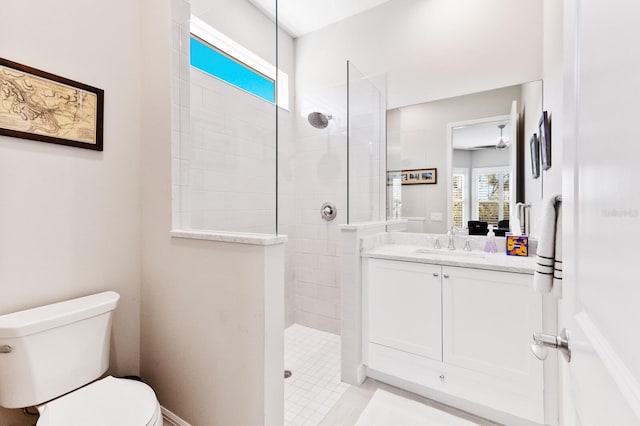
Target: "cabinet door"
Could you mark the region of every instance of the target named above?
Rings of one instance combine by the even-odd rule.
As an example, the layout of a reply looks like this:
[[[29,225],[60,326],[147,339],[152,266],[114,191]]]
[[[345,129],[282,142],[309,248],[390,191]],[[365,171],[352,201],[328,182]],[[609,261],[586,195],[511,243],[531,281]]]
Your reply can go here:
[[[381,345],[442,361],[441,282],[441,266],[435,265],[376,259],[369,259],[367,271],[367,285],[365,289],[365,305],[367,309],[368,341]]]
[[[497,379],[495,383],[502,387],[507,386],[526,392],[533,391],[535,400],[542,397],[542,364],[530,352],[531,337],[533,332],[542,328],[542,299],[540,294],[534,292],[531,287],[532,279],[531,275],[443,266],[443,359],[447,363],[484,373]]]

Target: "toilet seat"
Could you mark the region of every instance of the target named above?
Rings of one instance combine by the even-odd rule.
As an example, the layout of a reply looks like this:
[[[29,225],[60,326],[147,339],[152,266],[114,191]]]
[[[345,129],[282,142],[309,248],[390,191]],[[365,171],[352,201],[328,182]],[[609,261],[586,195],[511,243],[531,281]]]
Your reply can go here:
[[[139,426],[162,426],[160,407],[154,392],[148,385],[134,380],[120,379],[109,376],[38,407],[40,417],[36,426]]]

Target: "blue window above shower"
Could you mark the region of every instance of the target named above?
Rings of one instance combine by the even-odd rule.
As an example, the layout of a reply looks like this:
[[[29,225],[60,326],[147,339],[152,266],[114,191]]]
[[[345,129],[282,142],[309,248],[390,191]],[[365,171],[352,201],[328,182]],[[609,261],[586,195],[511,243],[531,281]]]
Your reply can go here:
[[[241,62],[233,58],[205,42],[197,38],[192,36],[190,43],[190,65],[236,87],[263,99],[271,103],[275,103],[275,84],[274,80],[267,77]]]

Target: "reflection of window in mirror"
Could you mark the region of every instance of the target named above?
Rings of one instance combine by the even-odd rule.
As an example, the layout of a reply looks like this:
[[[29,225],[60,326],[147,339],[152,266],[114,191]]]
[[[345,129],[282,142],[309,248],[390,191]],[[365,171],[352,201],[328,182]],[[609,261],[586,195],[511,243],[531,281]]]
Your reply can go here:
[[[510,176],[508,167],[494,167],[490,168],[473,168],[472,220],[478,220],[487,222],[490,225],[497,227],[498,221],[508,219],[510,214]]]
[[[452,178],[452,203],[453,221],[452,226],[457,229],[461,229],[466,228],[469,217],[469,186],[467,181],[468,177],[468,169],[464,168],[454,168]]]
[[[392,211],[390,216],[387,217],[399,218],[402,216],[401,209],[401,198],[402,193],[401,188],[402,178],[400,172],[389,172],[389,177],[391,188],[391,205]]]

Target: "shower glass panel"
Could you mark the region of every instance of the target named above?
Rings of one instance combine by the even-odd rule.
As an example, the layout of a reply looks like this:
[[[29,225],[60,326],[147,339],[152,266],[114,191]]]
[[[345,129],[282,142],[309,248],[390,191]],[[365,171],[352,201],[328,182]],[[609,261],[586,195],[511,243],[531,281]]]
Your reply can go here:
[[[277,190],[278,110],[276,103],[279,83],[277,69],[278,50],[275,19],[248,0],[174,0],[174,27],[179,26],[179,41],[174,43],[173,79],[174,93],[178,92],[179,107],[174,115],[173,174],[173,229],[209,232],[238,232],[268,234],[277,234]]]
[[[373,78],[367,77],[348,60],[347,65],[347,154],[348,158],[347,185],[347,223],[351,224],[365,222],[385,220],[385,183],[386,167],[385,163],[386,155],[385,136],[386,132],[385,123],[385,102],[384,79],[380,78],[380,84]]]

